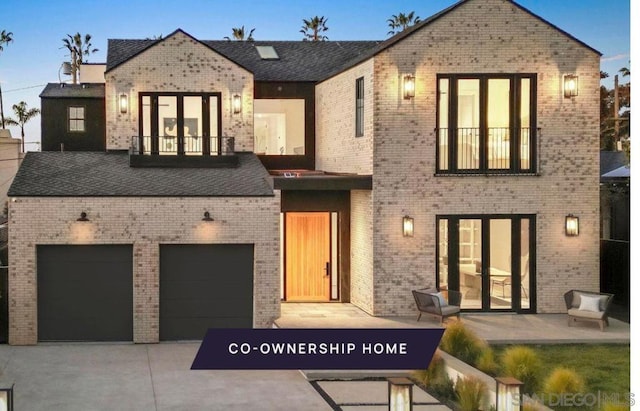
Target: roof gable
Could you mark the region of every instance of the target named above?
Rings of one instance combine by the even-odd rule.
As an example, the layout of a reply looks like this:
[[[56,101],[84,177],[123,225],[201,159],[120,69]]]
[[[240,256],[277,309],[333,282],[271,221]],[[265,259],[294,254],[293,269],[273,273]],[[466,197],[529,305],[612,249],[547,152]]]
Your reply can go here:
[[[124,40],[116,39],[109,39],[108,44],[107,61],[105,74],[136,57],[155,46],[160,44],[177,35],[183,35],[197,43],[202,45],[216,54],[220,53],[204,42],[197,39],[181,29],[178,29],[163,38],[154,40],[149,39],[141,40],[134,40],[128,39]],[[221,55],[246,70],[251,72],[252,71],[240,63],[224,55]]]

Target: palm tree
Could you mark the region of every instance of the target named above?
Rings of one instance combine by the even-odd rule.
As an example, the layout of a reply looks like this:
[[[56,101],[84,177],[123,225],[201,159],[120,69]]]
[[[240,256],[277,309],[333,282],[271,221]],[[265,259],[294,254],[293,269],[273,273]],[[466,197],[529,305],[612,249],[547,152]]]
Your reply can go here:
[[[313,41],[315,42],[328,40],[328,36],[321,34],[329,30],[326,24],[328,20],[323,16],[321,17],[315,16],[309,20],[303,19],[303,25],[300,31],[303,35],[303,41]]]
[[[623,74],[621,75],[624,77],[630,76],[630,69],[626,67],[624,67],[619,70],[619,73]]]
[[[13,33],[7,31],[3,29],[0,33],[0,52],[4,51],[4,46],[8,44],[13,41]],[[2,90],[0,84],[0,113],[2,128],[3,130],[5,127],[5,120],[3,108],[2,95]]]
[[[22,146],[22,151],[24,154],[25,146],[25,138],[24,127],[27,122],[39,114],[40,110],[37,108],[27,108],[27,103],[23,101],[12,106],[16,119],[8,117],[6,119],[6,124],[14,126],[19,126],[21,130]]]
[[[242,27],[238,28],[232,28],[232,36],[234,40],[241,41],[245,41],[245,29],[243,25]],[[253,34],[256,28],[252,28],[254,29],[251,29],[246,39],[246,41],[254,41]],[[231,40],[232,39],[225,35],[224,39],[231,41]]]
[[[71,55],[71,62],[73,79],[73,83],[77,84],[77,77],[80,67],[83,62],[87,62],[87,57],[91,54],[97,52],[97,48],[92,49],[91,38],[91,34],[87,34],[83,37],[79,32],[72,36],[67,33],[67,38],[63,38],[63,47],[68,49]]]
[[[392,15],[392,18],[387,20],[390,30],[388,33],[389,35],[393,35],[402,31],[420,22],[420,18],[417,16],[414,17],[414,11],[412,11],[406,15],[404,13],[400,13],[397,15]]]

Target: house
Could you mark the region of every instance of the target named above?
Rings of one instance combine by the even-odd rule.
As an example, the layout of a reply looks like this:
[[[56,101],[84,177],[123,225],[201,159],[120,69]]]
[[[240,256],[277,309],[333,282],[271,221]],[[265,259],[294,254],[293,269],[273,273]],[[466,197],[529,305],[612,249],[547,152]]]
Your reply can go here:
[[[571,288],[599,289],[599,205],[598,201],[599,52],[510,0],[464,0],[383,42],[235,42],[198,40],[180,29],[161,40],[109,40],[105,76],[105,152],[29,152],[10,190],[10,344],[30,344],[50,340],[130,340],[138,343],[200,338],[207,327],[269,327],[279,315],[281,301],[348,301],[375,317],[409,315],[415,311],[410,290],[431,285],[463,292],[464,311],[547,313],[564,311],[562,294]]]

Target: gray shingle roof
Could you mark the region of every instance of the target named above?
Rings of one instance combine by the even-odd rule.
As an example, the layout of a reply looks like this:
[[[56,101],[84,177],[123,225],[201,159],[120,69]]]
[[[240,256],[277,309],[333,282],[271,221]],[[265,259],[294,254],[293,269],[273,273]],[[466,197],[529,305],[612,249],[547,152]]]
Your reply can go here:
[[[254,42],[203,40],[202,43],[230,60],[252,72],[256,81],[307,81],[314,82],[322,79],[335,68],[375,47],[380,42],[376,41],[334,41],[316,42],[294,41],[258,41]],[[107,62],[106,71],[109,71],[162,40],[125,40],[109,39],[108,44]],[[265,60],[261,59],[255,47],[256,46],[273,46],[278,54],[280,59]]]
[[[57,83],[48,83],[40,95],[41,98],[105,98],[105,88],[104,84],[94,83],[75,84]]]
[[[239,164],[237,168],[130,168],[127,152],[28,152],[8,192],[8,196],[44,197],[48,196],[67,197],[100,197],[104,196],[127,197],[146,197],[151,196],[170,197],[231,196],[273,196],[272,181],[268,173],[254,153],[238,153]]]

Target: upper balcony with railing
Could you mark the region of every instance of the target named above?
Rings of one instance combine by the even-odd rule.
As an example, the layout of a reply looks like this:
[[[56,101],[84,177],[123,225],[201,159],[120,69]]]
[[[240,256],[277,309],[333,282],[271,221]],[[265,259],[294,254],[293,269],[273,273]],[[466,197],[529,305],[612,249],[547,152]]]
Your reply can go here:
[[[234,137],[226,136],[133,136],[131,140],[130,153],[130,167],[187,167],[200,168],[233,167],[238,166],[238,159],[235,153],[235,142]]]

